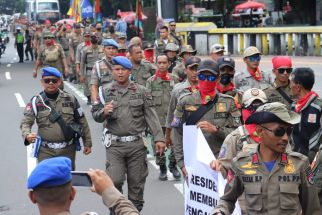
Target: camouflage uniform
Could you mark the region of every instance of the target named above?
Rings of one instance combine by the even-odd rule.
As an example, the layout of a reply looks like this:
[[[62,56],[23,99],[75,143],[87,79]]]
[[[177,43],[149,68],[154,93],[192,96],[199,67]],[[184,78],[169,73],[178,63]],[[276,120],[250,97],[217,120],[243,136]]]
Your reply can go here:
[[[279,89],[283,91],[291,100],[294,100],[294,98],[293,98],[290,86],[290,83],[288,86],[284,87],[278,86],[277,82],[275,80],[272,85],[265,89],[263,89],[263,90],[267,96],[269,102],[280,102],[286,105],[289,110],[290,108],[292,103],[289,103],[280,93],[277,89]]]
[[[177,76],[178,77],[180,82],[184,81],[186,78],[185,70],[185,66],[183,62],[181,61],[182,62],[178,62],[174,68],[173,67],[172,74]]]
[[[63,61],[66,58],[65,53],[61,45],[59,44],[55,44],[53,45],[48,47],[44,46],[42,46],[41,51],[40,49],[37,61],[38,59],[41,63],[42,61],[42,67],[46,67],[49,66],[57,68],[63,75],[64,68]]]
[[[86,47],[83,49],[83,53],[81,57],[80,68],[80,74],[86,78],[85,81],[84,95],[88,97],[90,97],[91,94],[90,89],[90,81],[93,67],[96,61],[100,60],[100,59],[104,58],[105,54],[103,50],[103,47],[98,45],[95,49],[93,46],[94,45],[90,45],[92,46]]]
[[[70,53],[73,54],[74,61],[76,61],[76,54],[78,45],[83,41],[82,34],[78,34],[74,32],[72,33],[71,34],[69,40],[70,49]],[[75,63],[71,65],[73,75],[76,77],[77,77],[76,70],[76,65]]]
[[[166,46],[169,43],[175,43],[175,41],[171,38],[167,38],[169,39],[163,40],[160,39],[156,40],[155,45],[155,56],[157,56],[164,53]]]
[[[67,156],[72,160],[73,164],[73,169],[75,169],[76,145],[73,141],[69,141],[65,147],[58,149],[52,148],[50,143],[66,143],[65,137],[60,126],[58,122],[52,123],[49,118],[50,116],[50,110],[46,107],[39,97],[37,97],[34,104],[35,104],[37,113],[34,112],[32,99],[28,104],[25,109],[24,113],[24,117],[21,122],[20,128],[21,128],[23,138],[25,141],[25,145],[30,145],[26,140],[26,136],[31,133],[31,129],[34,122],[36,120],[38,127],[38,134],[41,138],[42,142],[39,153],[38,160],[39,162],[43,160],[51,157],[62,156]],[[88,147],[92,147],[92,144],[90,130],[87,121],[83,112],[76,98],[72,95],[61,90],[56,100],[49,99],[49,102],[52,107],[55,107],[55,110],[62,115],[63,120],[68,124],[74,122],[77,113],[79,117],[79,122],[82,127],[82,137],[84,146]]]
[[[90,84],[93,85],[100,86],[104,86],[109,83],[112,82],[113,79],[112,74],[112,61],[107,60],[106,57],[101,60],[97,61],[93,66],[93,70],[92,71]]]
[[[140,62],[139,66],[135,68],[133,67],[131,71],[131,80],[135,82],[144,86],[145,86],[148,79],[149,78],[153,75],[154,75],[156,71],[156,67],[148,61],[144,59]]]
[[[115,81],[106,85],[103,92],[104,103],[108,103],[114,100],[114,107],[112,115],[104,116],[103,104],[93,105],[92,113],[95,120],[100,123],[104,122],[108,131],[112,136],[112,140],[110,146],[106,148],[106,157],[107,155],[106,168],[107,172],[113,180],[115,186],[121,191],[125,179],[125,174],[127,174],[128,190],[128,199],[130,199],[140,212],[142,210],[144,202],[143,196],[145,183],[148,172],[146,160],[146,148],[142,139],[142,135],[148,126],[156,141],[165,142],[161,126],[159,122],[158,117],[153,107],[153,102],[152,97],[146,88],[131,81],[126,89],[120,88]]]
[[[251,215],[256,214],[292,214],[296,215],[301,214],[301,209],[304,214],[316,215],[321,214],[316,188],[312,184],[312,174],[307,157],[295,152],[287,152],[279,154],[275,164],[270,173],[261,158],[257,147],[255,153],[240,152],[233,160],[231,169],[228,173],[228,182],[225,189],[225,193],[221,198],[212,215],[221,212],[224,214],[232,214],[237,198],[245,191],[247,214]]]

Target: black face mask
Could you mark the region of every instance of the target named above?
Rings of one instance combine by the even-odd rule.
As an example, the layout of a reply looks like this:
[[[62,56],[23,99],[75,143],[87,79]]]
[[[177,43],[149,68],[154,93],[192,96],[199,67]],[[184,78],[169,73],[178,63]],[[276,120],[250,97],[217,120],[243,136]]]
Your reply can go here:
[[[229,85],[227,84],[231,83],[232,79],[233,79],[233,75],[227,74],[222,74],[221,77],[220,83],[223,85]]]
[[[96,38],[91,38],[91,43],[93,44],[97,44],[98,43],[98,39]]]

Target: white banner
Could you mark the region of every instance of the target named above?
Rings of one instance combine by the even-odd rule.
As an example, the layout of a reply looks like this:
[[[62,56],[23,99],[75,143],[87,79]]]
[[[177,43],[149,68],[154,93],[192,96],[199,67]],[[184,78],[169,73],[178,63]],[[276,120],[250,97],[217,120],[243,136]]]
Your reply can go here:
[[[193,214],[200,215],[210,215],[214,208],[218,203],[221,195],[223,195],[226,182],[220,173],[215,171],[210,168],[210,162],[216,159],[213,154],[201,130],[194,126],[184,126],[183,131],[183,140],[184,160],[188,175],[188,186],[185,182],[185,215],[189,215]],[[239,204],[237,203],[233,215],[241,215]]]

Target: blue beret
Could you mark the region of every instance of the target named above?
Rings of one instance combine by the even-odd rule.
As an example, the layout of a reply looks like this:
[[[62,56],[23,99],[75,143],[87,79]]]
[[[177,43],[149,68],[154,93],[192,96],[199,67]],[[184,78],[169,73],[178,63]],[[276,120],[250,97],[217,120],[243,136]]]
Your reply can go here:
[[[28,189],[34,189],[38,187],[52,187],[61,185],[65,184],[70,181],[71,181],[72,177],[71,172],[72,168],[71,165],[71,161],[69,158],[63,157],[54,157],[56,158],[51,158],[41,161],[32,172],[29,177],[28,180],[27,185]]]
[[[113,57],[112,60],[113,63],[117,65],[120,65],[127,69],[131,70],[132,68],[132,64],[128,58],[121,56],[116,56],[118,57]]]
[[[61,78],[62,77],[61,72],[57,69],[53,67],[46,67],[42,69],[43,71],[42,77],[47,76],[54,76],[58,78]]]
[[[113,46],[118,49],[119,47],[118,43],[113,39],[104,39],[102,42],[102,44],[104,47],[109,46]]]

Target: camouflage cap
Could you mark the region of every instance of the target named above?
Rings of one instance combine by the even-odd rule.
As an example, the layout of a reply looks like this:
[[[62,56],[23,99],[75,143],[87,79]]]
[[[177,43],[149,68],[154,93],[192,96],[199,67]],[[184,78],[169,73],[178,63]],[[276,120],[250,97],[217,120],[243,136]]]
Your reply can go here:
[[[165,48],[164,52],[169,51],[171,51],[178,52],[179,48],[175,43],[168,43]]]
[[[180,51],[179,56],[182,56],[183,53],[192,53],[193,55],[197,55],[196,54],[197,51],[193,49],[191,45],[185,45],[183,46],[182,46]]]
[[[244,58],[257,54],[261,54],[261,52],[256,48],[258,47],[253,46],[249,46],[249,47],[245,49],[243,56]]]
[[[283,104],[279,102],[274,102],[272,103],[267,103],[257,108],[256,112],[249,117],[246,121],[246,124],[261,124],[274,122],[283,123],[294,125],[299,123],[301,118],[300,115],[294,112],[287,109],[286,105]]]
[[[83,36],[87,35],[91,35],[92,33],[89,28],[86,28],[83,33]]]
[[[126,39],[127,37],[124,33],[120,32],[116,32],[117,36],[117,39]]]
[[[224,52],[225,49],[223,45],[219,44],[213,44],[215,45],[211,46],[210,51],[210,53],[213,53]]]
[[[250,106],[255,100],[259,100],[263,103],[266,103],[268,100],[266,95],[262,90],[255,88],[251,88],[243,93],[242,99],[242,103],[246,108]]]

